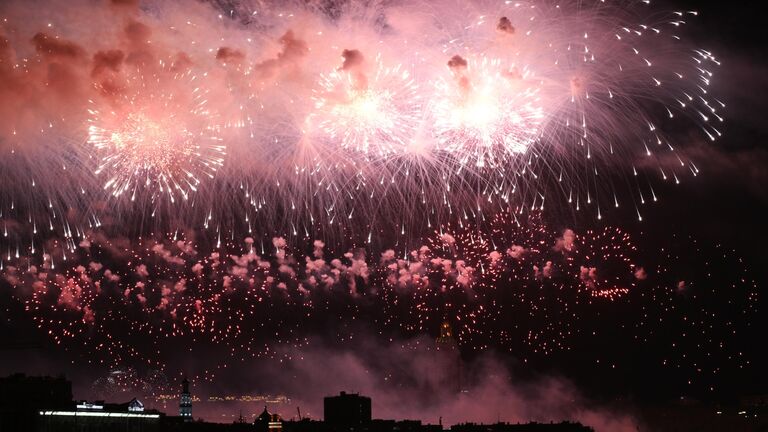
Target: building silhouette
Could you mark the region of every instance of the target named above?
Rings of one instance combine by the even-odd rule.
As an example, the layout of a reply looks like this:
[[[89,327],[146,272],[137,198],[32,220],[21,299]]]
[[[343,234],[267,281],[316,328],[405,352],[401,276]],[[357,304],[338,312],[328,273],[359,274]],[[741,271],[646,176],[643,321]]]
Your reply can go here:
[[[273,414],[269,412],[265,404],[263,412],[254,420],[255,431],[262,432],[275,432],[283,430],[282,423],[283,425],[282,418],[277,414]]]
[[[369,397],[362,396],[356,393],[350,394],[342,391],[338,396],[330,396],[324,398],[324,417],[325,423],[342,426],[361,425],[370,423],[372,418],[371,401]]]
[[[33,430],[39,418],[37,413],[41,410],[49,410],[68,409],[72,404],[72,384],[62,376],[56,377],[37,377],[20,374],[16,374],[0,378],[0,431],[12,431]]]
[[[179,416],[188,421],[192,421],[192,398],[191,394],[189,390],[189,380],[185,377],[182,382],[183,389],[180,395],[179,410]]]
[[[260,432],[502,432],[589,432],[591,428],[572,422],[511,424],[507,423],[485,424],[464,423],[445,430],[442,424],[425,424],[418,420],[404,420],[372,419],[371,398],[359,394],[342,392],[337,395],[324,398],[324,420],[312,420],[299,415],[296,421],[284,421],[279,414],[269,412],[266,406],[253,423],[247,422],[241,412],[237,421],[227,424],[192,420],[192,398],[189,388],[189,381],[184,378],[179,407],[179,416],[168,416],[156,410],[147,409],[137,397],[123,403],[72,401],[71,383],[62,377],[57,378],[14,375],[6,378],[0,378],[0,431],[81,432]],[[442,334],[444,340],[451,337],[449,325]]]

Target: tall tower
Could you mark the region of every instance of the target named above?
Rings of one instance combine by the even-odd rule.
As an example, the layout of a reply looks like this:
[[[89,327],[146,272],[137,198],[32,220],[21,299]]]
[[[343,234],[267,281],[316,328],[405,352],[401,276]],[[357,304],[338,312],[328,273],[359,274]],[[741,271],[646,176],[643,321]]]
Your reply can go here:
[[[436,345],[439,350],[454,351],[458,350],[457,343],[453,335],[452,327],[446,319],[441,325],[440,330],[440,336],[436,340]]]
[[[435,344],[437,351],[441,353],[436,360],[436,364],[444,368],[446,373],[444,385],[449,388],[459,393],[462,391],[462,369],[461,358],[457,341],[454,337],[452,327],[446,319],[440,326],[440,336],[436,338]]]
[[[181,417],[186,421],[192,420],[192,398],[189,389],[189,382],[186,377],[185,377],[182,383],[183,385],[183,390],[180,396],[179,411]]]

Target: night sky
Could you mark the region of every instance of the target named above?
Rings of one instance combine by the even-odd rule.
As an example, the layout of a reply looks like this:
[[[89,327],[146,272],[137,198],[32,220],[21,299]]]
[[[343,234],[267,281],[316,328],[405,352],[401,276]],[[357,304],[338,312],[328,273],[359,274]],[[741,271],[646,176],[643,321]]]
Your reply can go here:
[[[564,204],[569,191],[552,179],[524,185],[510,202],[486,204],[480,182],[502,184],[498,169],[463,172],[448,179],[454,189],[443,192],[451,161],[411,166],[407,184],[378,187],[403,172],[407,157],[356,155],[352,145],[301,161],[337,188],[306,186],[303,171],[281,159],[283,144],[311,128],[297,119],[307,111],[325,135],[317,141],[331,145],[350,119],[323,107],[335,101],[304,89],[308,71],[329,70],[321,91],[340,73],[354,85],[375,87],[368,48],[414,35],[423,16],[440,24],[403,50],[403,62],[435,61],[454,78],[474,69],[469,47],[487,42],[469,35],[463,69],[446,63],[453,52],[441,46],[465,3],[445,1],[445,17],[419,2],[389,2],[376,6],[327,2],[281,6],[258,2],[221,1],[180,3],[81,0],[70,5],[41,1],[0,3],[0,220],[6,235],[0,239],[0,374],[65,375],[73,381],[75,398],[127,400],[135,396],[172,414],[177,409],[173,400],[164,405],[156,396],[176,394],[185,375],[198,397],[251,394],[286,395],[273,407],[291,416],[297,407],[319,418],[322,397],[345,389],[372,396],[375,418],[417,418],[427,422],[559,420],[573,418],[602,430],[636,430],[652,409],[691,400],[704,404],[738,404],[744,397],[767,394],[764,298],[768,202],[768,127],[765,122],[768,67],[759,14],[753,7],[726,2],[653,1],[656,11],[696,8],[699,16],[686,16],[686,43],[714,53],[721,64],[707,89],[726,105],[721,138],[710,142],[694,121],[657,120],[676,152],[644,158],[633,114],[607,105],[584,123],[614,129],[601,135],[587,164],[574,161],[576,151],[542,152],[535,170],[552,163],[554,176],[571,171],[582,207]],[[215,129],[189,132],[204,119],[223,126],[215,131],[228,148],[221,168],[215,148],[187,171],[177,171],[178,155],[139,146],[101,166],[94,155],[113,144],[116,134],[173,143],[176,124],[188,122],[184,132],[199,139]],[[155,104],[170,112],[186,102],[194,108],[129,134],[112,123],[122,107]],[[259,403],[215,404],[198,404],[195,414],[212,421],[231,421],[238,409],[261,411]],[[462,372],[434,343],[445,320],[455,330]],[[163,180],[134,179],[141,168],[145,177],[184,174],[190,187],[161,189]],[[210,93],[179,96],[197,78],[176,67],[204,72]],[[636,110],[658,111],[663,95],[654,89],[637,97]],[[243,127],[230,118],[245,105],[259,120]],[[599,77],[634,88],[636,75],[604,74]],[[670,47],[660,66],[691,52]],[[597,191],[607,203],[598,219],[591,201]],[[409,130],[407,118],[376,145]],[[660,180],[659,169],[680,174],[680,183]],[[262,138],[273,146],[262,150],[241,145]],[[694,161],[697,173],[673,170],[684,161]],[[523,162],[506,172],[525,178]],[[164,112],[146,110],[138,125]],[[178,30],[188,15],[197,30]],[[105,187],[101,170],[119,179]],[[405,88],[407,97],[419,94],[426,86]],[[402,4],[433,13],[408,14]],[[481,1],[474,10],[496,10]],[[641,171],[640,182],[630,174],[633,166]],[[325,61],[318,53],[342,54]],[[163,67],[147,66],[172,57]],[[611,158],[600,156],[610,143]],[[95,11],[85,26],[85,11]],[[126,193],[114,193],[123,181]]]

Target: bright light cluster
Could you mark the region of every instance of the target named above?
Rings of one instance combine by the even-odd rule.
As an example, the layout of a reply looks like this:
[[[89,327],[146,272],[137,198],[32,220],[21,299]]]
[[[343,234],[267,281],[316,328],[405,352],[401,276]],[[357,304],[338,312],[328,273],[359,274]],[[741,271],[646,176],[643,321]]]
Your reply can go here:
[[[266,2],[256,10],[237,0],[224,15],[208,2],[198,10],[175,14],[159,6],[153,15],[139,10],[135,23],[119,25],[103,46],[91,46],[63,28],[37,38],[37,56],[10,73],[18,82],[44,76],[64,58],[72,59],[72,96],[63,112],[56,103],[62,88],[53,93],[47,79],[28,98],[7,92],[0,96],[20,98],[19,107],[44,105],[36,113],[3,111],[0,127],[14,134],[0,140],[15,152],[0,161],[2,168],[19,174],[0,195],[2,210],[21,205],[33,229],[9,233],[11,254],[32,244],[36,225],[49,224],[69,234],[108,220],[121,220],[122,226],[176,233],[191,228],[207,230],[217,241],[225,229],[255,236],[256,231],[365,242],[382,232],[399,233],[401,242],[441,225],[483,221],[502,208],[549,209],[557,214],[586,214],[599,220],[618,207],[631,210],[642,221],[645,205],[661,200],[659,182],[679,183],[700,173],[677,138],[697,131],[705,141],[716,141],[723,133],[725,103],[716,97],[713,84],[720,61],[711,51],[696,48],[685,40],[684,25],[697,14],[691,11],[662,11],[643,1],[500,2],[440,0],[433,2],[342,2],[327,10],[308,4]],[[23,122],[30,113],[51,121]],[[87,151],[71,143],[88,142]],[[46,145],[19,144],[37,140]],[[170,25],[157,25],[158,16]]]
[[[530,145],[538,138],[545,115],[538,96],[539,89],[528,71],[521,73],[514,66],[502,64],[500,60],[484,57],[465,61],[461,66],[453,68],[449,78],[441,77],[435,84],[436,95],[432,110],[438,149],[463,155],[462,160],[466,161],[471,158],[478,167],[501,165],[506,157],[525,153]]]
[[[316,127],[325,134],[325,138],[345,149],[364,153],[374,157],[383,157],[395,153],[401,153],[410,146],[421,120],[422,106],[418,84],[407,68],[400,64],[390,67],[385,66],[379,57],[375,64],[375,69],[369,78],[362,72],[357,73],[341,70],[334,70],[326,75],[321,75],[318,89],[313,97],[315,111],[310,115],[309,123],[316,123]]]
[[[184,73],[173,73],[165,68],[161,70],[148,81],[142,76],[131,77],[128,84],[138,86],[126,94],[120,94],[113,107],[107,106],[89,108],[89,141],[101,154],[96,174],[107,177],[103,187],[116,197],[128,193],[133,201],[144,191],[149,191],[152,196],[165,195],[173,202],[179,197],[188,200],[189,194],[196,191],[203,178],[212,178],[223,162],[226,148],[217,135],[216,114],[207,109],[206,90],[196,84],[197,78],[188,71]]]

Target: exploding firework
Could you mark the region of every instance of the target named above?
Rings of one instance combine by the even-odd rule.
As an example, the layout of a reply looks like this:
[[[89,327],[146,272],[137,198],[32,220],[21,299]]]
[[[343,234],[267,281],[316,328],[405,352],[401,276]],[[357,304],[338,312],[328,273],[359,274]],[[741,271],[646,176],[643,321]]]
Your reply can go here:
[[[126,89],[118,89],[117,99],[102,107],[93,106],[88,112],[93,116],[89,121],[89,141],[102,154],[96,174],[105,176],[104,188],[116,197],[127,193],[133,202],[141,192],[148,191],[150,202],[165,195],[172,202],[180,198],[187,200],[205,178],[212,178],[224,161],[225,147],[218,135],[217,114],[207,107],[209,95],[205,87],[204,76],[195,74],[189,69],[177,70],[179,66],[162,64],[152,74],[136,73],[126,79]]]
[[[444,0],[436,2],[256,2],[201,2],[183,10],[173,2],[147,1],[134,10],[74,6],[65,20],[0,5],[0,83],[0,143],[0,295],[9,297],[60,347],[80,354],[88,346],[86,362],[120,367],[95,385],[104,394],[166,385],[163,371],[183,351],[200,358],[198,375],[208,378],[238,360],[281,356],[278,346],[304,347],[321,327],[341,339],[352,338],[361,320],[391,342],[434,332],[445,319],[453,324],[461,350],[500,349],[539,363],[577,349],[584,361],[624,373],[627,355],[614,345],[653,347],[642,359],[681,373],[683,380],[707,386],[717,381],[724,367],[743,368],[748,362],[734,336],[755,309],[758,288],[734,252],[717,246],[704,274],[681,274],[678,264],[713,251],[701,246],[644,253],[624,229],[610,227],[556,230],[544,221],[579,211],[600,220],[609,208],[632,207],[641,221],[644,204],[658,201],[656,182],[679,182],[700,172],[674,137],[692,130],[709,142],[721,137],[725,104],[713,94],[718,57],[686,41],[684,29],[696,12],[659,10],[644,1],[501,2]],[[740,269],[734,281],[713,268],[713,261]],[[733,305],[736,312],[712,313],[721,301]],[[94,14],[98,27],[72,18]],[[142,379],[135,372],[148,367],[160,372]],[[670,324],[661,336],[656,323]]]
[[[401,64],[390,67],[385,66],[378,55],[375,61],[373,70],[369,72],[359,51],[345,51],[345,65],[340,68],[320,77],[320,90],[316,92],[315,103],[315,111],[307,120],[327,135],[327,139],[347,150],[362,152],[372,159],[384,158],[391,153],[401,153],[407,150],[415,136],[421,120],[421,105],[419,88],[412,74]]]
[[[706,270],[700,275],[682,274],[674,268],[686,255],[664,249],[661,257],[643,255],[626,232],[612,227],[591,231],[555,231],[537,215],[521,221],[514,212],[503,212],[491,219],[489,232],[467,223],[463,227],[445,226],[424,239],[423,245],[401,254],[391,250],[374,255],[358,248],[336,255],[317,239],[306,256],[284,238],[274,238],[266,245],[251,237],[219,245],[183,239],[109,239],[99,228],[86,234],[66,260],[54,263],[48,253],[40,263],[30,256],[4,262],[0,282],[42,330],[59,346],[76,352],[84,345],[89,347],[86,361],[104,365],[164,369],[179,351],[222,353],[209,358],[199,375],[208,377],[235,362],[254,357],[279,357],[278,345],[306,346],[315,328],[344,327],[362,317],[385,337],[408,338],[435,331],[446,318],[452,323],[461,349],[473,352],[491,348],[511,351],[525,360],[545,361],[583,345],[602,341],[653,344],[656,338],[651,322],[678,322],[668,339],[688,344],[695,328],[703,331],[710,346],[738,329],[737,323],[756,310],[756,285],[737,256],[720,248],[702,250],[695,241],[683,243],[705,254],[723,254],[728,264],[739,269],[733,280]],[[695,345],[682,345],[669,353],[669,343],[660,355],[693,372],[702,353]],[[711,302],[720,295],[739,306],[737,315],[725,321],[708,312]],[[737,367],[745,360],[738,355],[727,361]],[[69,242],[45,246],[51,252]],[[611,357],[611,352],[594,352],[595,356]],[[695,322],[686,319],[693,313]]]
[[[10,172],[23,171],[11,191],[3,191],[4,218],[50,225],[67,234],[114,221],[115,227],[135,234],[140,219],[144,228],[171,233],[193,226],[218,239],[224,231],[253,236],[256,226],[272,235],[348,239],[351,244],[399,234],[398,243],[445,224],[486,223],[486,216],[510,206],[551,211],[558,215],[582,211],[600,220],[608,209],[629,204],[642,219],[642,205],[658,199],[654,185],[659,180],[679,181],[700,171],[675,145],[676,132],[698,127],[706,140],[720,137],[723,105],[710,89],[719,62],[713,54],[685,42],[683,28],[695,12],[662,12],[645,3],[567,2],[466,3],[447,0],[435,5],[411,1],[398,6],[350,3],[333,6],[260,4],[249,11],[247,1],[222,13],[208,6],[184,16],[168,6],[151,9],[170,25],[152,25],[158,17],[141,14],[90,51],[66,25],[47,27],[58,33],[35,35],[36,54],[12,68],[23,39],[14,28],[3,41],[3,72],[34,91],[2,94],[25,108],[22,115],[10,112],[2,125],[2,148],[18,154],[16,161],[36,161],[37,167],[67,167],[59,187],[42,183],[40,172],[23,170],[28,164],[8,164]],[[71,83],[67,105],[56,103],[45,69],[65,66]],[[71,140],[54,147],[43,145],[51,134],[88,140],[91,150],[83,151]],[[34,233],[17,234],[10,248],[30,249]],[[127,205],[104,205],[104,190],[117,202],[126,198],[136,201],[129,210]],[[45,135],[35,132],[41,126],[51,125]],[[29,193],[33,184],[44,193]]]
[[[597,232],[587,231],[583,237],[574,239],[571,249],[576,256],[570,261],[579,266],[579,277],[584,287],[596,296],[601,296],[611,299],[626,294],[635,286],[636,274],[635,264],[632,263],[631,257],[636,249],[631,240],[629,235],[618,228],[606,228]]]
[[[487,166],[503,168],[507,167],[510,159],[526,152],[538,137],[544,113],[539,103],[539,90],[527,70],[521,73],[513,67],[502,65],[498,59],[483,58],[466,60],[459,56],[454,56],[449,62],[451,73],[450,79],[441,78],[435,84],[436,95],[431,111],[435,119],[434,132],[438,150],[454,153],[461,164],[473,163],[480,168]]]

